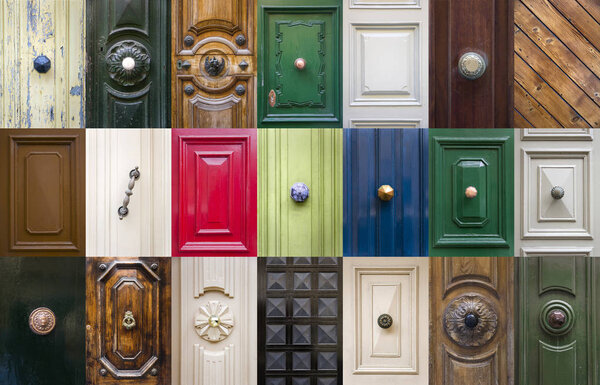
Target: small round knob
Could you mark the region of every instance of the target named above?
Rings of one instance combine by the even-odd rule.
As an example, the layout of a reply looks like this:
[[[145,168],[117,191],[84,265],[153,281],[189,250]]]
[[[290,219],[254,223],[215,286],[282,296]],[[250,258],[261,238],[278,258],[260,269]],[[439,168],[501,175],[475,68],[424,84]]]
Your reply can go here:
[[[195,89],[194,86],[187,84],[184,88],[184,93],[189,96],[190,96],[194,93]]]
[[[44,55],[40,55],[34,59],[34,69],[39,73],[46,73],[50,70],[51,66],[51,62],[49,58]]]
[[[189,35],[186,35],[183,41],[186,46],[190,46],[194,43],[194,39],[193,36]]]
[[[157,376],[158,372],[158,369],[154,368],[152,370],[151,368],[150,375],[153,376]]]
[[[235,91],[237,95],[241,96],[245,94],[246,90],[245,86],[241,84],[240,84],[236,86]]]
[[[215,315],[213,315],[209,317],[208,322],[211,327],[218,327],[220,324],[220,320],[219,316]]]
[[[122,67],[127,71],[131,71],[135,68],[136,64],[134,59],[131,57],[125,57],[122,61]]]
[[[290,190],[290,196],[294,201],[299,202],[304,202],[309,196],[309,190],[308,186],[303,183],[298,182],[300,183],[297,183],[293,184]]]
[[[107,265],[103,263],[98,266],[99,270],[104,271],[107,269]]]
[[[378,326],[384,329],[386,329],[390,328],[393,322],[391,315],[387,314],[383,314],[378,317],[377,322]]]
[[[131,330],[132,329],[136,326],[136,322],[134,318],[133,313],[130,311],[126,311],[126,312],[123,319],[122,324],[127,330]]]
[[[476,188],[472,186],[468,186],[465,191],[465,195],[468,199],[472,199],[476,197],[478,192]]]
[[[466,327],[470,329],[472,329],[476,327],[479,321],[478,316],[472,313],[468,313],[465,317],[464,322]]]
[[[46,335],[52,332],[55,327],[56,323],[56,318],[53,312],[48,308],[44,307],[40,307],[32,311],[29,318],[29,324],[30,328],[35,334],[42,335]]]
[[[297,58],[294,63],[294,65],[298,70],[302,70],[305,68],[306,64],[306,63],[305,59],[301,58]]]
[[[150,267],[152,270],[156,271],[158,268],[159,267],[157,263],[152,263]]]
[[[242,46],[246,43],[246,39],[244,35],[242,34],[238,34],[235,39],[236,43],[238,46]]]
[[[394,189],[389,185],[383,185],[379,187],[378,192],[378,197],[383,201],[387,201],[391,200],[394,196]]]
[[[101,368],[103,369],[99,369],[101,370],[99,371],[101,376],[106,376],[107,374],[107,370],[105,368]]]
[[[548,323],[551,327],[555,329],[559,329],[565,324],[566,320],[566,315],[562,310],[556,309],[551,311],[548,315]]]
[[[473,52],[467,52],[460,57],[458,64],[458,70],[461,76],[469,80],[475,80],[481,77],[485,73],[487,65],[485,60],[480,54]]]
[[[551,195],[554,199],[558,200],[564,197],[565,192],[563,188],[559,186],[554,186],[551,191]]]

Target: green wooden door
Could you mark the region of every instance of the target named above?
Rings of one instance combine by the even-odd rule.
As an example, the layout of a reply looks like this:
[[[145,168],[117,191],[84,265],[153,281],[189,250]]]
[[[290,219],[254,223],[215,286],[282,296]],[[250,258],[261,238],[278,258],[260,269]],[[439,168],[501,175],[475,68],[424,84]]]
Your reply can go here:
[[[258,232],[259,256],[342,256],[343,206],[342,163],[343,154],[342,150],[343,138],[341,129],[259,129],[259,141],[258,154],[259,158],[258,185],[259,225]],[[303,202],[295,201],[291,195],[292,186],[302,182],[308,189],[308,196]]]
[[[296,0],[292,1],[272,0],[259,0],[258,13],[259,56],[258,73],[258,127],[341,127],[341,35],[340,31],[341,7],[341,0]]]
[[[431,129],[430,134],[430,223],[429,248],[431,256],[513,256],[513,206],[513,168],[513,129]]]
[[[169,95],[170,86],[168,81],[169,67],[169,1],[143,0],[87,0],[87,50],[88,56],[86,109],[87,127],[168,127],[170,114]]]

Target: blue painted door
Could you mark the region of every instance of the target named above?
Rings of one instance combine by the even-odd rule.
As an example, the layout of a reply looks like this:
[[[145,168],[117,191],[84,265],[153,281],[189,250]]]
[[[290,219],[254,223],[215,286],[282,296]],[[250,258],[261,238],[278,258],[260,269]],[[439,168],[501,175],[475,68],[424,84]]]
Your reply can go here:
[[[418,256],[427,255],[428,180],[427,129],[347,129],[344,138],[344,256]]]

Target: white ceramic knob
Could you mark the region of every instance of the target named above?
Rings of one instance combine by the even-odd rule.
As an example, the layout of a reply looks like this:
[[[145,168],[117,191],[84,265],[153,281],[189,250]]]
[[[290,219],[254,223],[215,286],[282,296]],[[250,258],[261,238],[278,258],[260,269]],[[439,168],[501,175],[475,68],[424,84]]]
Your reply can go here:
[[[135,67],[135,60],[131,57],[125,57],[122,62],[122,66],[125,70],[130,71],[134,69]]]

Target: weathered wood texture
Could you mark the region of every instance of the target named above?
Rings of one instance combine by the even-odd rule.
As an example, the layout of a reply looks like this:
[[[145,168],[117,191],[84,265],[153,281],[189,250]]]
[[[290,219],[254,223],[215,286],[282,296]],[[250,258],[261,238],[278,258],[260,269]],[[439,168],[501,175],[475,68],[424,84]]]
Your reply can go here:
[[[592,0],[516,0],[514,4],[514,123],[516,128],[537,127],[600,127],[600,6]]]
[[[0,127],[11,128],[48,128],[81,127],[84,122],[84,55],[85,49],[84,2],[69,0],[2,0],[0,7]],[[51,67],[47,73],[38,73],[34,68],[34,59],[41,55],[46,56],[51,62]]]

